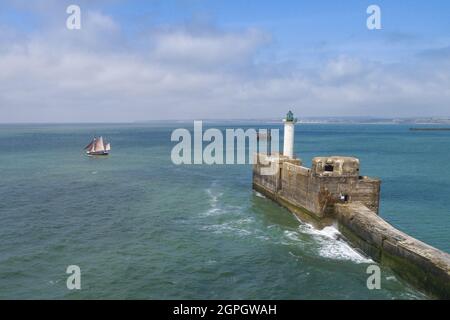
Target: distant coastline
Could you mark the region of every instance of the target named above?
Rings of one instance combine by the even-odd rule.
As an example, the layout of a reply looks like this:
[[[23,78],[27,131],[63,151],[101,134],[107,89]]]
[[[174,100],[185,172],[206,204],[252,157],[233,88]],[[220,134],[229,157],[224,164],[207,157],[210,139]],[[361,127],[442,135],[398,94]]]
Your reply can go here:
[[[450,127],[450,117],[446,117],[398,118],[359,117],[303,117],[299,116],[298,124],[317,124],[321,125],[332,124],[341,124],[346,125],[350,124],[361,125],[400,125],[423,126],[430,126],[423,129],[443,130],[447,131]],[[161,119],[117,122],[111,121],[112,122],[105,121],[97,122],[92,121],[80,122],[65,122],[67,121],[55,122],[0,122],[0,125],[89,125],[98,124],[103,125],[109,125],[114,124],[118,125],[141,124],[187,124],[191,123],[195,120],[201,120],[207,124],[241,124],[245,125],[266,124],[279,124],[280,119],[274,118],[232,119],[219,119],[198,117],[191,119]],[[438,129],[436,126],[440,126]]]
[[[429,128],[410,128],[410,131],[450,131],[450,127],[446,128],[433,128],[427,127]]]
[[[297,123],[304,124],[363,124],[367,125],[371,124],[378,125],[439,125],[449,125],[450,129],[450,117],[430,117],[412,118],[414,117],[406,118],[389,118],[367,117],[300,117]],[[193,119],[163,120],[152,120],[136,121],[136,123],[174,122],[184,123],[196,120],[201,120],[206,123],[229,123],[252,124],[258,123],[273,124],[278,124],[280,120],[275,118],[245,119],[211,119],[206,118]]]

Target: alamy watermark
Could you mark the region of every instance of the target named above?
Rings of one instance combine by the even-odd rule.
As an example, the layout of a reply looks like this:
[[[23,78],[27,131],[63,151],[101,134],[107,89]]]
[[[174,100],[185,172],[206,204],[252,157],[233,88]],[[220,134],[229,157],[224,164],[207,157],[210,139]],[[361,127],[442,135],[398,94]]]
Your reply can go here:
[[[381,8],[377,5],[374,4],[367,7],[366,13],[370,15],[367,19],[366,24],[368,29],[371,30],[379,30],[382,28],[381,23]]]
[[[81,8],[77,5],[71,5],[67,7],[66,12],[69,16],[66,21],[66,25],[67,29],[72,30],[80,30],[81,28]]]
[[[221,130],[214,128],[210,128],[203,132],[203,121],[194,121],[194,131],[192,136],[190,131],[184,128],[178,128],[171,133],[171,142],[178,142],[173,148],[171,152],[171,159],[174,164],[179,165],[183,164],[188,165],[200,165],[204,164],[209,165],[253,164],[258,163],[268,167],[262,167],[261,174],[266,175],[271,175],[277,172],[273,161],[270,161],[270,155],[279,153],[279,129],[273,129],[270,130],[249,128],[245,130],[241,128],[229,129],[225,129],[225,136]],[[258,153],[267,154],[268,158],[258,157],[254,156]]]
[[[81,30],[81,10],[80,6],[75,4],[71,4],[66,8],[66,12],[69,16],[66,21],[66,25],[67,29],[72,30]],[[381,20],[381,9],[379,5],[373,4],[367,7],[366,12],[369,16],[366,21],[366,25],[369,30],[378,30],[382,29]]]
[[[66,283],[67,289],[72,290],[81,290],[81,270],[79,266],[75,265],[71,265],[67,267],[66,272],[68,274],[70,274],[67,279]]]
[[[381,270],[379,266],[377,265],[369,265],[366,270],[366,273],[370,276],[367,278],[366,285],[369,290],[380,290],[381,288]]]

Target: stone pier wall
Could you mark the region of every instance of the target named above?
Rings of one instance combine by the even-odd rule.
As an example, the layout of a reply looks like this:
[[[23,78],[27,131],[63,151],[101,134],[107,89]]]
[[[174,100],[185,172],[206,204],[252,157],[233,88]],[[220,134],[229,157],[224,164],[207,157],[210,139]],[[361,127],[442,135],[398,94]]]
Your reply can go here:
[[[338,227],[342,234],[356,246],[362,249],[376,261],[388,266],[400,276],[416,286],[436,297],[450,299],[450,255],[426,244],[396,229],[362,204],[353,203],[344,205],[339,203],[335,207],[335,215],[338,222]]]
[[[388,266],[398,275],[434,297],[450,299],[450,255],[409,236],[396,229],[378,216],[380,180],[357,176],[325,176],[315,175],[309,168],[303,167],[299,159],[289,159],[280,155],[270,157],[259,155],[265,162],[272,161],[275,168],[273,175],[261,175],[261,169],[268,166],[255,162],[253,169],[253,188],[296,214],[300,219],[317,222],[318,227],[323,222],[329,224],[330,220],[337,224],[339,229],[349,242],[362,250],[376,261]],[[340,196],[346,196],[344,202]]]

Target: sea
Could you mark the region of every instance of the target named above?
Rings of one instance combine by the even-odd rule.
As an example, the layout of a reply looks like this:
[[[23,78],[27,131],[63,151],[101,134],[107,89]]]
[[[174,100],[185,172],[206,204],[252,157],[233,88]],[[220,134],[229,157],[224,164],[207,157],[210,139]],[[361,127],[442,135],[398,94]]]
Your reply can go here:
[[[0,299],[430,299],[425,294],[405,282],[388,268],[381,265],[381,289],[368,290],[368,267],[376,263],[348,244],[332,225],[321,230],[299,220],[291,213],[252,189],[252,165],[174,165],[170,154],[176,142],[171,141],[171,133],[178,128],[193,129],[193,122],[150,122],[123,124],[0,124]],[[313,157],[331,155],[355,156],[361,160],[361,174],[382,178],[381,216],[397,228],[439,249],[450,253],[450,131],[409,131],[409,125],[355,124],[297,124],[295,136],[295,153],[309,166]],[[109,157],[87,157],[83,149],[94,137],[102,135],[113,146]],[[282,130],[281,124],[246,124],[242,122],[211,123],[205,127],[226,128],[265,128]],[[72,274],[67,272],[69,266],[79,266],[81,289],[69,290],[67,283]]]

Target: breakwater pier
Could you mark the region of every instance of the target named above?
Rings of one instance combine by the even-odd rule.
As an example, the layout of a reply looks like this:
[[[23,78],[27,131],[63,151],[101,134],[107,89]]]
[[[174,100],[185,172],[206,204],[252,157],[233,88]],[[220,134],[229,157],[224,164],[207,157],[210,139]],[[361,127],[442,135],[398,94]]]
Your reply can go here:
[[[450,255],[424,243],[396,229],[378,215],[380,199],[381,180],[361,175],[359,159],[352,157],[337,156],[317,157],[313,159],[311,169],[303,166],[301,159],[294,157],[294,126],[296,121],[290,112],[285,120],[284,145],[285,154],[255,154],[253,170],[253,188],[297,215],[301,219],[310,222],[319,227],[332,224],[336,226],[348,242],[363,251],[374,260],[392,269],[397,275],[435,298],[450,299]],[[272,170],[264,170],[269,166]]]

